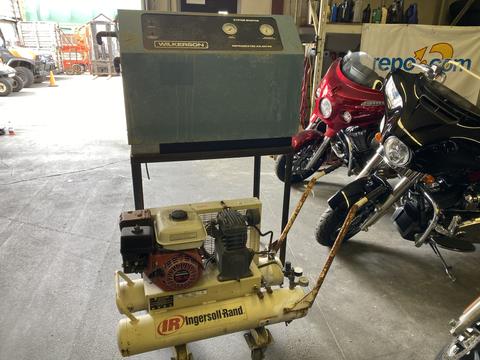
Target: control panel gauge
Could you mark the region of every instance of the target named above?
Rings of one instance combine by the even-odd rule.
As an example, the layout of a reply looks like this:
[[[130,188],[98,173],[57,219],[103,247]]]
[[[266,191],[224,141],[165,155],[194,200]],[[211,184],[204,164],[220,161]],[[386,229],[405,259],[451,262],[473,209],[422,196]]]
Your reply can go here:
[[[238,31],[238,29],[236,25],[232,23],[224,23],[222,27],[223,32],[228,35],[235,35]]]
[[[275,32],[273,26],[272,26],[268,24],[262,24],[259,29],[260,33],[265,36],[272,36],[274,33]]]

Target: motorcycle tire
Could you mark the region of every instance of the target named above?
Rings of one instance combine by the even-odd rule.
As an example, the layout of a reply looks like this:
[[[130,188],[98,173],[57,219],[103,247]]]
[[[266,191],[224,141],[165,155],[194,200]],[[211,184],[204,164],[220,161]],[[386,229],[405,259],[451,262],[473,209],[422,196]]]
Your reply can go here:
[[[0,97],[4,97],[10,95],[10,94],[13,90],[13,87],[11,82],[6,78],[0,78]]]
[[[318,243],[324,246],[332,247],[345,220],[347,212],[328,208],[321,216],[318,221],[315,231],[315,236]],[[363,222],[371,213],[374,209],[362,208],[359,212],[352,222],[352,223],[343,241],[347,241],[348,240],[360,232],[360,226]]]
[[[17,75],[16,74],[13,78],[13,92],[18,92],[22,90],[24,86],[23,80]]]
[[[301,182],[309,177],[315,173],[320,167],[323,163],[325,159],[325,153],[313,168],[307,171],[303,171],[301,172],[295,171],[295,164],[293,162],[292,171],[291,182],[292,184]],[[277,157],[275,165],[275,172],[279,180],[283,182],[285,181],[285,175],[286,155],[281,155]],[[313,142],[308,143],[294,155],[294,161],[295,163],[295,156],[298,156],[298,153],[303,150],[307,146],[313,145],[315,143]],[[314,150],[317,148],[315,146]]]
[[[29,69],[25,67],[21,66],[15,67],[18,76],[23,80],[24,86],[26,88],[30,87],[33,84],[34,80],[34,76],[33,72]]]
[[[452,346],[453,346],[455,342],[452,342],[443,348],[440,352],[436,357],[435,360],[449,360],[453,358],[449,355],[449,351]],[[465,355],[460,358],[462,360],[476,360],[480,358],[480,344],[475,347],[469,353]]]

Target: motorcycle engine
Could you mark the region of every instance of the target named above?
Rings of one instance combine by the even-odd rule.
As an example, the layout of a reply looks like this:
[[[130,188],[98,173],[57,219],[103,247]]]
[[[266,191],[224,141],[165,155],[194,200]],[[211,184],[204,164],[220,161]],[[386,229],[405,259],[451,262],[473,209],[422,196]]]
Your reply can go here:
[[[480,219],[477,212],[480,208],[480,187],[477,183],[466,187],[461,184],[449,184],[443,179],[438,179],[433,183],[424,185],[437,206],[442,210],[442,214],[439,218],[438,223],[434,230],[437,236],[451,238],[455,238],[475,243],[480,235]],[[433,213],[432,205],[425,198],[421,193],[411,189],[403,199],[401,205],[397,207],[392,217],[402,237],[408,240],[415,240],[415,236],[424,232],[432,219]],[[454,245],[459,246],[458,242]]]
[[[121,252],[123,260],[123,268],[125,273],[142,273],[161,289],[167,291],[175,291],[189,288],[195,285],[201,277],[204,269],[204,264],[215,258],[219,273],[218,277],[219,281],[238,279],[251,276],[250,265],[254,255],[253,251],[247,248],[248,221],[251,217],[255,225],[255,216],[246,216],[233,209],[227,208],[219,212],[215,219],[205,224],[199,214],[191,207],[187,205],[173,208],[163,208],[154,216],[147,210],[141,210],[122,213],[120,218],[121,238]],[[215,254],[208,254],[204,247],[207,236],[213,237],[215,242],[214,248]]]

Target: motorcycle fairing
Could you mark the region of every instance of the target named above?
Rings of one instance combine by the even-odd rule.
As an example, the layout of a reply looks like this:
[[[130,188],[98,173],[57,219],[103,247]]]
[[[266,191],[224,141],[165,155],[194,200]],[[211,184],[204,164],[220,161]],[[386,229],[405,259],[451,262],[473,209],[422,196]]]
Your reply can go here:
[[[391,120],[392,126],[389,130],[413,149],[451,139],[461,139],[471,142],[480,144],[480,109],[453,91],[437,81],[428,80],[424,75],[408,73],[398,69],[390,73],[403,100],[403,107],[400,112],[394,113],[387,111],[387,115]]]

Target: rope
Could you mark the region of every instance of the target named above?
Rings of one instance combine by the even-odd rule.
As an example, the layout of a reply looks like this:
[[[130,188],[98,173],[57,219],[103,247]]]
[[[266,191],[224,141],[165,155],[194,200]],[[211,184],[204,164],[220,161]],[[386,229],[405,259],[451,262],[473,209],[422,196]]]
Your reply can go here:
[[[319,172],[313,176],[307,185],[306,188],[297,204],[295,209],[289,219],[278,240],[273,243],[269,250],[277,253],[282,246],[286,239],[289,232],[293,225],[305,202],[312,190],[316,182],[322,177],[328,174],[336,169],[342,165],[341,161]]]

